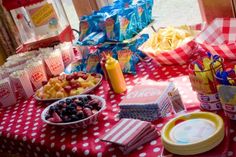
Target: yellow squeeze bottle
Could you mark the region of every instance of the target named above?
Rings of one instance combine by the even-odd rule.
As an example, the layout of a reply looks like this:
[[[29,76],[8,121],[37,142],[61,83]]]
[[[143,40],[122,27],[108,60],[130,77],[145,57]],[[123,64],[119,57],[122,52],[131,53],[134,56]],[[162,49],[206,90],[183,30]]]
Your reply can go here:
[[[109,78],[113,89],[115,93],[120,94],[118,93],[122,93],[126,91],[126,85],[125,81],[120,65],[118,61],[111,57],[108,57],[107,61],[106,62],[105,67],[107,71],[108,75]]]

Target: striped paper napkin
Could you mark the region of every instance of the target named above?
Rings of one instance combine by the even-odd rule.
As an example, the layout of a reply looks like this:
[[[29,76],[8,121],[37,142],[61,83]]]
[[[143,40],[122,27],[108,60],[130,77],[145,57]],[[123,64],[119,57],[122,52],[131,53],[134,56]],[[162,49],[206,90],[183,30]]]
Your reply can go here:
[[[112,127],[110,131],[103,135],[100,139],[103,141],[112,143],[118,146],[121,151],[125,154],[127,154],[133,150],[161,135],[159,133],[156,129],[155,126],[148,122],[143,121],[135,119],[128,119],[124,118],[119,121],[116,125]]]

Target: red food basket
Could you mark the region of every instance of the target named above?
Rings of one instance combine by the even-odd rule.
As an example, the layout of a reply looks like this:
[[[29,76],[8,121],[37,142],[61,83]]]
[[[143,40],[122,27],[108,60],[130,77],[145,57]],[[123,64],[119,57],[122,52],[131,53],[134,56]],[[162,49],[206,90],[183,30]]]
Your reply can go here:
[[[145,43],[138,49],[141,51],[151,58],[159,64],[164,65],[170,65],[177,64],[181,65],[187,63],[189,60],[189,58],[194,52],[197,47],[197,45],[194,39],[182,45],[174,50],[166,51],[164,51],[158,54],[151,52],[145,47],[144,48]],[[204,26],[204,24],[196,24],[189,27],[193,30],[202,30]]]
[[[216,18],[212,23],[205,28],[201,33],[199,33],[195,39],[196,43],[200,44],[201,46],[209,51],[213,54],[216,54],[221,56],[222,58],[227,59],[236,59],[236,18]]]

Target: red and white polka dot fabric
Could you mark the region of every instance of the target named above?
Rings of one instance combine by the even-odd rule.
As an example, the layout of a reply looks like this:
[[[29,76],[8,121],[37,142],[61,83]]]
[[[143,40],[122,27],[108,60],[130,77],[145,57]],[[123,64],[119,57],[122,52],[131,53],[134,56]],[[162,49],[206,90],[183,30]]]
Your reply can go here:
[[[102,135],[106,132],[119,121],[118,116],[119,109],[118,104],[125,95],[116,95],[111,91],[109,89],[107,82],[104,81],[100,87],[93,93],[106,99],[107,109],[103,112],[98,121],[87,128],[69,129],[47,125],[40,119],[41,113],[47,104],[43,103],[38,103],[33,97],[26,101],[20,101],[14,106],[0,109],[0,152],[19,153],[24,155],[22,156],[48,157],[52,156],[58,157],[87,156],[91,157],[93,156],[100,157],[104,156],[109,157],[116,157],[123,156],[120,150],[112,145],[99,140],[100,135]],[[137,68],[137,75],[125,75],[125,79],[129,91],[135,84],[144,83],[148,80],[159,81],[167,80],[174,81],[176,85],[179,89],[184,102],[189,111],[199,110],[196,94],[191,90],[191,86],[187,74],[188,65],[176,66],[171,66],[161,67],[152,62],[147,63],[138,63]],[[129,154],[129,156],[152,157],[161,156],[163,148],[160,137],[140,147],[136,150]],[[231,138],[230,147],[227,151],[227,156],[232,156],[236,155],[236,135],[235,131],[236,125],[231,125],[230,134]],[[161,130],[164,124],[169,118],[161,119],[152,124],[156,124],[157,128]]]

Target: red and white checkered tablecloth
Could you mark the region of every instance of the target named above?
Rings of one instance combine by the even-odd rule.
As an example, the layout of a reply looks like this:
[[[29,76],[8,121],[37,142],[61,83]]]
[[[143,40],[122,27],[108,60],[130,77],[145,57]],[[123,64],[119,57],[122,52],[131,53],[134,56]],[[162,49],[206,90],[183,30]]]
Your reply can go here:
[[[93,93],[106,99],[107,108],[98,119],[100,120],[89,127],[84,129],[80,128],[76,129],[67,129],[48,125],[43,122],[40,117],[41,113],[47,104],[43,103],[38,103],[33,97],[26,101],[20,101],[15,105],[4,109],[0,107],[0,152],[18,153],[23,154],[22,156],[57,157],[87,156],[92,157],[94,156],[99,157],[103,156],[108,157],[116,157],[123,156],[120,150],[112,145],[99,140],[100,135],[102,135],[118,122],[117,116],[119,111],[118,105],[124,95],[116,95],[111,91],[109,91],[108,84],[104,81],[102,85]],[[199,110],[198,106],[199,102],[197,101],[196,94],[191,90],[191,86],[187,74],[188,65],[176,66],[169,66],[161,67],[152,62],[147,63],[138,63],[137,68],[137,75],[125,75],[125,79],[129,90],[133,88],[134,85],[140,83],[144,84],[150,81],[163,81],[168,80],[173,81],[179,89],[184,102],[189,111]],[[161,156],[163,148],[160,137],[140,147],[132,153],[128,156],[153,157]],[[236,156],[236,132],[235,134],[236,125],[232,125],[230,132],[230,147],[226,153],[229,156]],[[169,118],[161,119],[155,122],[157,128],[161,129],[164,124]]]

